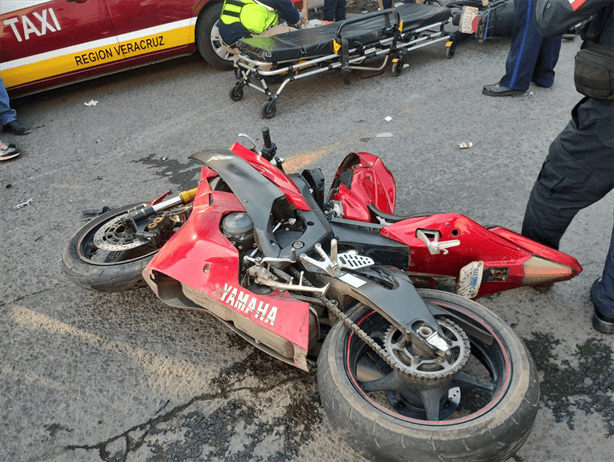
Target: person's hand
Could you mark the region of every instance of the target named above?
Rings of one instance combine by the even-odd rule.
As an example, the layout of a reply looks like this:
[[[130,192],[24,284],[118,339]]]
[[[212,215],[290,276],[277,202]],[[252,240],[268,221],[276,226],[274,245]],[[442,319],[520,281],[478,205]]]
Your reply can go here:
[[[308,11],[307,6],[305,1],[305,5],[302,11],[301,12],[302,20],[301,25],[306,24],[308,24],[309,21],[308,16]]]
[[[297,23],[289,25],[292,27],[297,28],[295,29],[300,29],[300,28],[304,21],[303,18],[303,16],[300,11],[299,14],[299,20]]]

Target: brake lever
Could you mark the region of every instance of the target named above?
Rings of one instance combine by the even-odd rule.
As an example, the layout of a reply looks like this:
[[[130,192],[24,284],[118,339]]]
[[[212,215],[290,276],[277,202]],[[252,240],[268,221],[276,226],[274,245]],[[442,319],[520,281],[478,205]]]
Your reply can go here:
[[[239,133],[238,136],[240,138],[245,138],[251,142],[252,146],[251,150],[254,152],[255,152],[260,155],[260,152],[258,152],[255,141],[248,135],[243,133]]]

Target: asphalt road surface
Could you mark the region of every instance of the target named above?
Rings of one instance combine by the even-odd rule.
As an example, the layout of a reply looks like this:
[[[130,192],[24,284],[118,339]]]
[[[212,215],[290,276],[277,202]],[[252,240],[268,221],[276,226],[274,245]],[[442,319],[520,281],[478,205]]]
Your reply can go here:
[[[353,75],[349,86],[338,73],[290,84],[282,94],[274,120],[259,118],[264,95],[247,89],[244,100],[232,103],[227,93],[234,83],[233,74],[214,70],[195,55],[13,101],[22,122],[32,127],[32,134],[20,138],[1,132],[2,142],[16,142],[24,152],[20,158],[0,164],[0,461],[14,462],[42,460],[55,462],[144,461],[339,461],[362,460],[342,439],[326,418],[319,403],[315,372],[303,373],[262,354],[206,314],[165,307],[148,289],[109,295],[91,293],[71,285],[61,273],[61,252],[69,237],[85,222],[83,211],[153,199],[169,189],[177,191],[194,186],[198,171],[187,156],[206,148],[228,148],[242,132],[258,138],[261,127],[268,126],[290,170],[321,166],[329,181],[341,160],[350,151],[366,151],[379,155],[396,177],[398,190],[397,212],[427,211],[460,212],[483,224],[497,224],[519,231],[528,195],[552,140],[568,122],[571,109],[580,97],[573,88],[573,58],[581,42],[564,42],[553,89],[532,88],[529,96],[511,99],[482,97],[481,86],[497,82],[503,73],[510,39],[496,39],[480,44],[472,40],[458,46],[455,58],[447,60],[441,43],[410,53],[410,67],[398,78],[387,72],[369,79],[366,73]],[[614,338],[594,332],[589,322],[593,310],[587,296],[591,284],[601,272],[613,223],[613,194],[579,214],[562,240],[562,250],[575,256],[585,268],[581,275],[542,294],[528,287],[480,300],[504,318],[526,342],[539,368],[542,396],[535,429],[513,462],[599,462],[610,460],[614,449]],[[461,142],[472,142],[471,149],[459,149]],[[15,210],[14,206],[32,199],[28,205]]]

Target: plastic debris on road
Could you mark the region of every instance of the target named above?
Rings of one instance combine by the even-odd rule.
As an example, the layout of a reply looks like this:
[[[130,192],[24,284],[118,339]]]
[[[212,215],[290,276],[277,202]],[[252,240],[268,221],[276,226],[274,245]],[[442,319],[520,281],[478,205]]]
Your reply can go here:
[[[33,198],[30,198],[25,202],[18,204],[13,207],[15,209],[19,209],[24,207],[30,205],[30,204],[33,200]]]
[[[375,136],[378,138],[386,138],[393,137],[393,134],[389,133],[380,133]]]
[[[385,120],[389,122],[393,119],[391,116],[387,116],[386,118],[385,116]]]
[[[472,147],[473,145],[473,143],[471,142],[463,142],[459,144],[459,148],[462,149],[467,149]]]
[[[99,102],[95,100],[91,100],[88,102],[84,102],[85,106],[91,107],[92,106],[96,106],[98,103]]]

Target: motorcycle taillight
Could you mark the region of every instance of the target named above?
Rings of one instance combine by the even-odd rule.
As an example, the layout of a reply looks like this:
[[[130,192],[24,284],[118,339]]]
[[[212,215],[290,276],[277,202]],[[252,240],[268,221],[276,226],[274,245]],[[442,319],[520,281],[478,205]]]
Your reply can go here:
[[[524,261],[523,266],[524,276],[521,280],[520,285],[537,285],[565,280],[570,278],[575,274],[575,270],[571,267],[560,263],[534,256]]]

